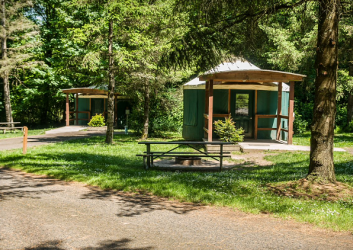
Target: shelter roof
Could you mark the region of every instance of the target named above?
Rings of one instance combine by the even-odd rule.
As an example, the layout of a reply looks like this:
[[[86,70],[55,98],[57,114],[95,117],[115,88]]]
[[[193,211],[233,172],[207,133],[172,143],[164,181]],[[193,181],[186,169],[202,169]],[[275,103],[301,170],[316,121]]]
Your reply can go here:
[[[85,95],[107,95],[108,93],[108,89],[107,85],[101,85],[103,86],[98,86],[82,87],[78,88],[62,89],[63,93],[69,94],[70,93]],[[115,93],[115,95],[118,95],[118,93]]]
[[[223,63],[205,73],[199,77],[193,79],[184,85],[184,89],[205,89],[205,80],[214,80],[214,89],[246,89],[269,90],[277,91],[278,82],[302,81],[305,75],[296,74],[287,72],[260,69],[260,68],[245,60],[238,59],[234,62],[229,62]],[[283,91],[289,91],[290,88],[287,84],[283,84]]]

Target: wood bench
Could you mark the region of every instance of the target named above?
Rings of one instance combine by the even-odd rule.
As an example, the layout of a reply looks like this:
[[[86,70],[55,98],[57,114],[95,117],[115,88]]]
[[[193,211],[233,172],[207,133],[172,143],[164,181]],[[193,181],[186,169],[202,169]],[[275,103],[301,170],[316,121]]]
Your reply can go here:
[[[147,150],[142,154],[138,154],[135,156],[142,156],[144,164],[146,169],[149,169],[153,164],[154,159],[158,158],[167,157],[178,157],[201,158],[211,158],[220,162],[220,171],[222,171],[223,159],[225,157],[230,157],[230,155],[225,155],[231,152],[223,152],[223,145],[228,145],[233,143],[223,142],[211,142],[189,141],[180,141],[164,142],[160,142],[144,141],[137,144],[146,144]],[[196,146],[203,146],[208,145],[220,145],[220,152],[214,153],[207,152],[199,150]],[[165,152],[161,151],[154,151],[150,149],[152,144],[159,145],[179,145],[172,149]],[[186,146],[196,151],[190,152],[183,152],[173,151],[176,150],[182,146]]]

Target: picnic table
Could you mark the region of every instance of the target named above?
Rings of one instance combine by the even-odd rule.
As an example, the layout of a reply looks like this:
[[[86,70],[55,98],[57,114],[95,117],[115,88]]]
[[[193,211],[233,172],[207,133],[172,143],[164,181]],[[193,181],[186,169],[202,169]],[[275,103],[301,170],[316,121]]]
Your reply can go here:
[[[0,130],[3,130],[4,135],[6,132],[6,130],[12,130],[21,129],[21,131],[23,131],[23,127],[19,127],[13,126],[12,125],[20,124],[20,122],[0,122]]]
[[[222,171],[223,159],[225,157],[230,157],[230,155],[224,155],[230,152],[223,152],[223,146],[232,144],[234,144],[230,142],[212,141],[214,142],[200,141],[171,141],[167,142],[157,141],[142,141],[137,144],[146,144],[146,151],[142,154],[138,154],[135,156],[142,156],[144,161],[145,168],[149,169],[153,164],[154,159],[158,158],[167,157],[185,157],[196,158],[205,157],[214,159],[220,162],[220,171]],[[220,152],[212,152],[202,151],[196,147],[198,146],[203,146],[207,145],[220,145]],[[156,151],[152,150],[152,145],[178,145],[171,150],[165,151]],[[195,150],[192,152],[179,152],[175,150],[183,146],[186,146]]]

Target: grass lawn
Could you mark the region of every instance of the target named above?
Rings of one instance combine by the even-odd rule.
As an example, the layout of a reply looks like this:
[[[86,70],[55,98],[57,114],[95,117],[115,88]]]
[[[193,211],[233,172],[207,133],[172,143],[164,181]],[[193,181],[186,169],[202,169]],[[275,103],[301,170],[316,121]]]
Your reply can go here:
[[[16,130],[12,131],[6,131],[6,132],[4,135],[2,131],[0,131],[0,140],[3,139],[19,137],[21,137],[23,136],[23,132],[20,130]],[[45,129],[29,129],[28,131],[28,135],[30,136],[37,135],[41,135],[46,133],[44,132],[52,129],[54,128],[47,128]]]
[[[145,151],[145,145],[137,145],[137,138],[130,135],[115,135],[115,145],[104,145],[104,137],[96,137],[65,142],[28,149],[28,155],[22,155],[20,150],[1,152],[0,161],[2,166],[18,169],[33,173],[44,174],[68,181],[73,180],[99,186],[105,189],[113,189],[127,191],[138,191],[179,200],[198,203],[232,207],[254,213],[271,213],[275,216],[286,218],[293,218],[299,221],[312,223],[320,227],[338,230],[347,230],[353,232],[353,197],[349,200],[330,201],[300,199],[275,195],[269,190],[266,184],[271,183],[276,184],[293,180],[297,180],[306,176],[308,170],[309,152],[269,154],[266,159],[273,162],[273,166],[261,167],[255,167],[250,170],[207,173],[193,172],[170,172],[154,170],[146,171],[143,167],[142,158],[134,155]],[[335,152],[335,159],[337,179],[353,187],[353,156],[347,153]],[[166,150],[170,146],[160,145],[160,150]]]
[[[334,137],[334,146],[343,148],[346,147],[353,147],[353,133],[336,133]],[[310,146],[310,142],[311,132],[308,131],[300,135],[294,135],[293,140],[293,144],[296,145]]]

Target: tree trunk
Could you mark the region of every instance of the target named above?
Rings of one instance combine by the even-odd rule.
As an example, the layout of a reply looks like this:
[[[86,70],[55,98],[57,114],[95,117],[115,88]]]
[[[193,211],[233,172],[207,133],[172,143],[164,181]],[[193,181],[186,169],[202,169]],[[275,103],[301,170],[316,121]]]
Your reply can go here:
[[[317,73],[315,83],[315,98],[313,119],[311,131],[311,146],[309,172],[307,178],[313,180],[335,182],[336,180],[334,169],[333,151],[334,126],[336,111],[336,88],[338,57],[338,51],[337,47],[338,37],[339,7],[339,0],[319,0],[320,7],[319,10],[318,37],[317,45],[316,64]]]
[[[147,81],[145,89],[144,106],[144,125],[143,130],[142,139],[146,139],[148,138],[149,126],[149,116],[150,98],[150,89],[149,84]]]
[[[109,73],[108,71],[109,76],[108,97],[108,105],[107,110],[108,108],[107,122],[106,143],[111,144],[113,143],[114,125],[114,102],[115,86],[114,71],[113,67],[114,63],[113,54],[113,23],[112,18],[109,23],[109,42],[108,40],[109,46],[108,50],[109,54]]]
[[[348,99],[347,114],[347,124],[348,124],[352,121],[353,111],[353,94],[351,90],[348,95]],[[349,69],[349,76],[352,76],[353,78],[353,38],[351,38],[350,42],[350,46]]]
[[[6,118],[6,122],[13,122],[12,112],[10,94],[9,73],[8,71],[5,71],[2,76],[3,80],[4,88],[4,99]],[[2,55],[1,59],[6,63],[7,57],[7,44],[6,23],[6,2],[7,1],[3,0],[1,2],[2,15],[1,24],[3,28],[3,32],[2,47]]]

